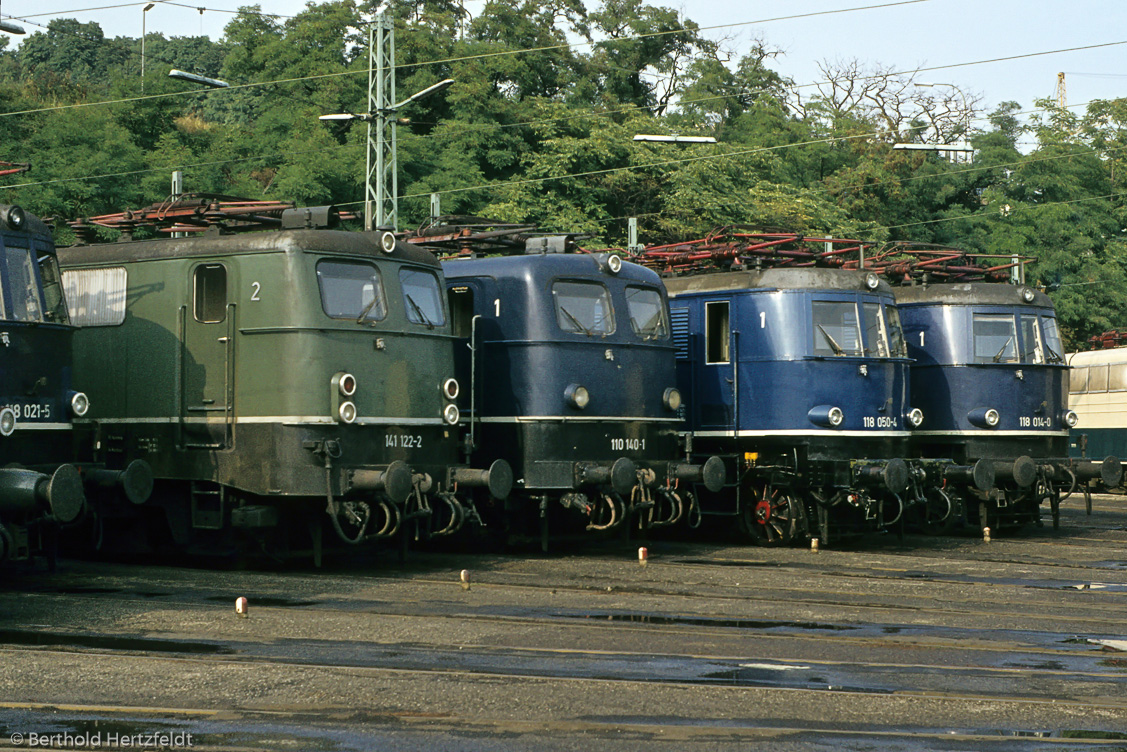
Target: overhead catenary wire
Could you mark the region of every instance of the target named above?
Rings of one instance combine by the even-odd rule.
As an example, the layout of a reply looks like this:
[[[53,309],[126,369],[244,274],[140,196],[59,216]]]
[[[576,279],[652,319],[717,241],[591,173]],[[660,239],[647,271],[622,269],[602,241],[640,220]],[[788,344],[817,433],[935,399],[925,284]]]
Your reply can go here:
[[[703,31],[753,25],[825,15],[862,11],[932,1],[928,0],[903,0],[895,2],[816,12],[690,29],[683,27],[673,30],[626,36],[603,40],[498,51],[400,64],[395,67],[400,70],[496,57],[636,40],[691,31]],[[1127,44],[1127,40],[1110,42],[943,65],[858,77],[862,80],[943,70],[1057,54],[1103,48]],[[5,113],[0,113],[0,117],[6,117],[75,108],[126,103],[153,99],[178,97],[201,92],[170,92],[156,95],[70,104]],[[233,91],[263,86],[268,86],[368,74],[365,68],[330,73],[232,85],[224,91]],[[805,88],[827,85],[829,80],[793,86],[788,88]]]

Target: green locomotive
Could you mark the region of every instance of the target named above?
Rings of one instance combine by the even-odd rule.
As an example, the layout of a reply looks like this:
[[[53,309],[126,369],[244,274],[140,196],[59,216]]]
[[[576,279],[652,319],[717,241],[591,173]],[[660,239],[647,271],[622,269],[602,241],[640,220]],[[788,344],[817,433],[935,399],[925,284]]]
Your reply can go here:
[[[354,544],[398,534],[454,532],[473,511],[471,495],[507,497],[513,474],[503,461],[481,471],[460,464],[458,385],[453,376],[453,344],[439,264],[431,254],[378,234],[329,230],[334,213],[324,208],[284,211],[276,231],[224,235],[216,222],[198,236],[76,246],[58,252],[72,317],[80,327],[75,337],[75,365],[94,406],[86,417],[95,454],[117,453],[150,462],[158,484],[152,501],[142,506],[120,504],[97,510],[102,531],[133,529],[125,519],[171,535],[171,542],[183,550],[260,551],[275,555],[321,554],[327,522],[340,542]],[[217,201],[207,211],[220,215]]]

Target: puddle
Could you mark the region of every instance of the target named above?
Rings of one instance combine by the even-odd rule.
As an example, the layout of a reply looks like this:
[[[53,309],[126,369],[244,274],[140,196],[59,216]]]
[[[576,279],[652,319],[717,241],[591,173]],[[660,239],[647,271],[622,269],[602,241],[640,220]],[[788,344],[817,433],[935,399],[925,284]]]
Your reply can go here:
[[[252,595],[247,597],[248,607],[305,607],[316,605],[317,601],[303,600],[296,600],[279,597],[256,596]],[[237,597],[233,595],[229,596],[208,596],[206,600],[214,602],[231,603],[233,605]]]
[[[597,613],[580,616],[561,615],[565,618],[581,618],[614,622],[653,624],[658,626],[679,625],[718,627],[761,630],[765,629],[782,628],[809,630],[842,631],[859,629],[859,627],[808,622],[751,620],[696,617],[682,617],[635,613]]]
[[[202,654],[231,654],[236,651],[211,643],[140,638],[124,636],[90,635],[16,630],[0,630],[0,644],[45,647],[62,647],[133,651]]]
[[[761,561],[728,560],[693,559],[676,559],[673,563],[692,565],[714,566],[727,567],[779,567],[783,565],[779,562]]]

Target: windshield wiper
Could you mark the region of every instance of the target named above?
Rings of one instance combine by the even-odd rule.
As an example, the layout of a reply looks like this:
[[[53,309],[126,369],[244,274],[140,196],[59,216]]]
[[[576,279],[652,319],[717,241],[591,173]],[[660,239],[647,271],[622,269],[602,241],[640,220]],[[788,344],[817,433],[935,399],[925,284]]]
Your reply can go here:
[[[635,318],[631,316],[631,323],[636,333],[642,336],[643,340],[647,340],[656,339],[662,326],[662,321],[659,317],[652,320],[652,324],[643,327],[638,325]]]
[[[574,315],[561,305],[559,308],[568,318],[572,322],[583,332],[588,336],[593,336],[593,332],[583,325]]]
[[[1047,351],[1049,355],[1049,363],[1059,363],[1064,362],[1063,357],[1059,355],[1056,351],[1046,344],[1044,346]]]
[[[830,345],[835,355],[841,356],[846,355],[846,351],[826,332],[822,325],[818,324],[817,327]]]
[[[412,307],[416,314],[421,318],[423,323],[430,329],[433,329],[435,325],[432,323],[420,307],[408,293],[405,297],[407,301]]]
[[[1013,339],[1013,336],[1007,338],[1005,342],[993,358],[994,363],[1001,362],[1003,354]]]
[[[380,299],[378,296],[374,296],[372,300],[367,304],[361,312],[356,321],[358,324],[362,323],[368,314],[375,306]]]

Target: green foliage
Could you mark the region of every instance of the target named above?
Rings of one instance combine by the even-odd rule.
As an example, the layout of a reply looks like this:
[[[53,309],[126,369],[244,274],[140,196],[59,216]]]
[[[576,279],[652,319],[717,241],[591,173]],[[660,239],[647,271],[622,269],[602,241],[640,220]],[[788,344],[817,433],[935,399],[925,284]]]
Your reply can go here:
[[[771,66],[777,52],[761,39],[737,62],[673,9],[639,0],[488,2],[471,20],[458,0],[415,0],[391,4],[396,26],[396,100],[449,77],[455,86],[396,111],[401,227],[414,226],[429,217],[431,192],[439,192],[445,213],[478,214],[590,235],[591,247],[625,244],[628,217],[639,217],[645,243],[700,237],[719,226],[737,225],[856,237],[945,243],[996,255],[1035,257],[1027,277],[1053,294],[1070,345],[1127,320],[1127,99],[1094,102],[1081,114],[1040,102],[1041,114],[1022,120],[1018,103],[1006,102],[968,134],[972,114],[947,115],[942,132],[930,113],[909,106],[935,98],[896,99],[900,79],[867,89],[879,105],[861,106],[842,89],[802,98]],[[141,79],[141,39],[107,39],[97,24],[58,18],[17,47],[0,38],[0,160],[34,163],[33,173],[5,177],[2,202],[18,202],[37,213],[62,219],[120,211],[164,198],[172,170],[183,170],[187,190],[360,208],[363,203],[368,126],[362,122],[320,122],[322,113],[368,112],[368,30],[378,0],[311,2],[295,17],[281,21],[261,14],[262,5],[243,7],[226,28],[224,38],[146,36],[144,83]],[[973,160],[953,161],[936,152],[893,150],[893,139],[925,140],[930,132],[967,137],[976,149]],[[638,133],[714,135],[716,145],[633,142]],[[232,88],[215,91],[167,78],[170,67],[228,81]]]

